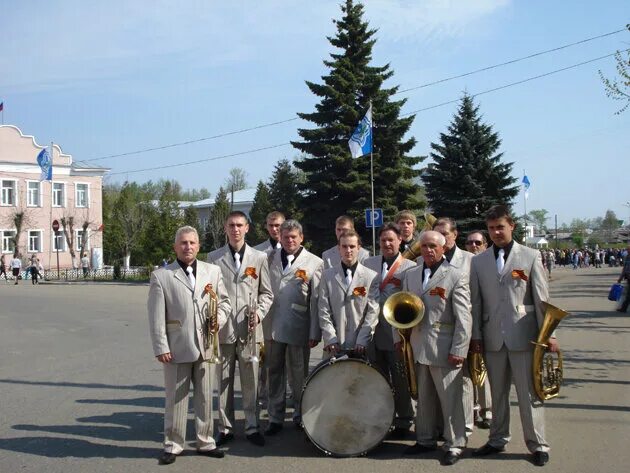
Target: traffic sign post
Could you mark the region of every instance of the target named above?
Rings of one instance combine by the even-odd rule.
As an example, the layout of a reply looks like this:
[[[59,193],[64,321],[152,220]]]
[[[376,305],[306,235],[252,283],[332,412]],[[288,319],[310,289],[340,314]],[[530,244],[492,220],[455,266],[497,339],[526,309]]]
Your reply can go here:
[[[58,241],[59,231],[60,226],[58,220],[54,220],[52,223],[52,228],[54,232],[55,238],[54,242],[55,246],[57,246],[56,250],[57,268],[57,279],[60,279],[60,274],[59,253]]]
[[[372,213],[372,209],[366,209],[365,212],[366,227],[369,228],[375,227],[377,228],[383,226],[383,213],[382,209],[374,209]]]

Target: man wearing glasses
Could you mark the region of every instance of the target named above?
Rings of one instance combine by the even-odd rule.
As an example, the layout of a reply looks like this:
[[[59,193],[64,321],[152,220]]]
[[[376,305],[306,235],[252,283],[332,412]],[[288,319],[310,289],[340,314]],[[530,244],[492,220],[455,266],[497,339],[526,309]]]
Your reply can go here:
[[[475,255],[481,253],[487,249],[487,240],[485,236],[482,231],[475,230],[468,234],[465,244],[466,250],[471,253]]]

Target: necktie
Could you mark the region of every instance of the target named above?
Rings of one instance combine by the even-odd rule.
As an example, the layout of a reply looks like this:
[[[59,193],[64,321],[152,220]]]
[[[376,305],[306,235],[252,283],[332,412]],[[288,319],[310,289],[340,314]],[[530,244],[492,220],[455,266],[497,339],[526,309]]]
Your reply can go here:
[[[280,242],[277,242],[275,246],[276,249],[280,249],[281,247],[281,246]]]
[[[192,266],[188,266],[186,270],[189,280],[193,289],[195,288],[195,286],[196,280],[194,275]]]
[[[505,252],[504,249],[499,249],[498,254],[497,261],[496,259],[497,269],[499,274],[502,273],[505,264],[504,257]]]
[[[425,290],[427,286],[431,275],[431,271],[430,268],[425,268],[424,270],[423,289],[424,290]]]
[[[283,272],[286,273],[288,272],[290,268],[295,257],[294,255],[287,255],[287,264]]]
[[[353,277],[351,269],[346,269],[346,283],[348,287],[350,287],[352,280]]]
[[[240,253],[235,253],[234,256],[235,263],[235,267],[237,271],[240,270],[241,264],[241,259]]]
[[[385,280],[386,277],[388,272],[388,266],[387,262],[383,262],[382,267],[381,281]]]

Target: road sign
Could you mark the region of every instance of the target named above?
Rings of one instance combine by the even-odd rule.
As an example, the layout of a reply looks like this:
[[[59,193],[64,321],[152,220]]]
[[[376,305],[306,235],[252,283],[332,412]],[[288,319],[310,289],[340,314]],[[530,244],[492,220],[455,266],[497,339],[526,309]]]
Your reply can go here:
[[[52,228],[55,232],[59,231],[59,226],[60,228],[59,222],[58,220],[54,220],[52,223]]]
[[[383,213],[382,209],[374,209],[373,213],[371,209],[366,209],[365,211],[366,227],[369,228],[375,227],[379,227],[383,225]]]

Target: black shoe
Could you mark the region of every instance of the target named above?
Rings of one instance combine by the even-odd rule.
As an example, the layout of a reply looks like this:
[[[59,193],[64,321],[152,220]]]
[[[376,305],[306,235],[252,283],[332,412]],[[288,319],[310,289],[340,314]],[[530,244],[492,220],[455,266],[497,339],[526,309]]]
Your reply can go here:
[[[293,425],[296,430],[298,430],[302,431],[303,429],[303,428],[302,424],[301,419],[293,419]]]
[[[253,444],[257,446],[261,446],[261,447],[265,445],[265,440],[263,436],[258,432],[257,432],[247,435],[246,436],[247,440]]]
[[[480,419],[477,423],[476,421],[476,426],[481,429],[489,429],[491,421],[488,419]]]
[[[448,451],[444,456],[442,462],[443,465],[453,465],[458,462],[460,458],[460,454],[455,453],[451,451]]]
[[[283,424],[271,422],[267,428],[264,433],[267,436],[271,436],[275,435],[280,432],[283,428]]]
[[[547,452],[537,451],[535,452],[534,452],[532,461],[534,465],[543,467],[549,460],[549,455]]]
[[[426,453],[434,451],[438,448],[434,446],[433,447],[427,446],[422,445],[418,443],[415,444],[405,449],[404,454],[405,455],[414,455]]]
[[[207,456],[213,458],[222,458],[225,456],[225,452],[223,450],[216,448],[215,448],[211,450],[201,450],[197,449],[197,453],[200,455]]]
[[[388,438],[396,440],[400,440],[408,438],[408,437],[410,433],[410,429],[408,428],[400,427],[396,427],[389,433]]]
[[[174,454],[169,452],[164,452],[160,455],[159,460],[159,464],[164,465],[172,464],[176,461],[177,455]]]
[[[495,447],[487,443],[481,447],[477,449],[473,450],[472,455],[473,457],[477,457],[491,455],[501,453],[506,449],[503,447]]]
[[[226,433],[222,432],[217,435],[215,442],[217,447],[225,444],[233,440],[234,438],[234,434],[230,432]]]

